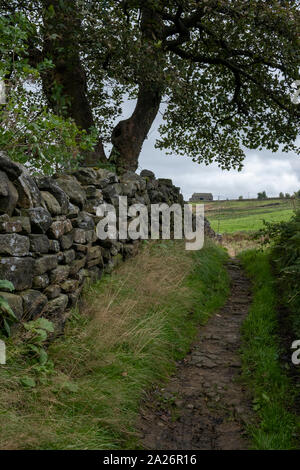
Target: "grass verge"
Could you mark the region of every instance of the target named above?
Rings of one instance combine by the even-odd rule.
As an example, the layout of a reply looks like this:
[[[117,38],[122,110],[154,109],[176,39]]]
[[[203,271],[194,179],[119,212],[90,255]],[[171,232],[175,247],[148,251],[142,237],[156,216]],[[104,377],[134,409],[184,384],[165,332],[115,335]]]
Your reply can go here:
[[[274,281],[271,271],[268,252],[250,250],[239,255],[253,283],[253,301],[249,314],[244,323],[242,329],[243,343],[242,347],[243,379],[253,395],[253,407],[257,414],[258,419],[256,425],[249,426],[249,432],[253,440],[255,449],[266,450],[287,450],[297,448],[297,433],[299,429],[299,421],[296,415],[292,412],[295,396],[295,391],[280,361],[280,340],[278,334],[278,317],[276,305],[277,301]]]
[[[227,256],[223,249],[211,244],[197,252],[186,252],[182,241],[145,244],[139,255],[123,264],[113,273],[87,289],[81,312],[75,312],[66,327],[65,336],[55,341],[47,351],[55,368],[40,380],[35,375],[36,387],[20,386],[20,378],[33,374],[31,363],[17,354],[18,349],[17,340],[10,340],[7,345],[8,355],[7,365],[0,368],[0,449],[135,449],[139,447],[135,426],[141,400],[147,390],[167,379],[175,367],[175,362],[186,354],[200,324],[204,324],[210,315],[224,303],[228,293],[228,277],[224,266]]]

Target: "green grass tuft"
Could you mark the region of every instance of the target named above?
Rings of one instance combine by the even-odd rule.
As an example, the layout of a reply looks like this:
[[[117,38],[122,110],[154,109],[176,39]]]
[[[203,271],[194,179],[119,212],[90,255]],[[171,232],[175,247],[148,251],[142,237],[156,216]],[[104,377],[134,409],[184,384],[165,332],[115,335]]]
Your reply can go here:
[[[243,379],[253,395],[253,407],[257,414],[258,419],[256,425],[249,426],[249,432],[253,440],[254,448],[262,450],[287,450],[297,448],[296,436],[299,429],[299,422],[296,414],[292,411],[295,395],[292,384],[280,362],[280,341],[278,335],[278,317],[276,307],[276,291],[273,277],[271,272],[268,253],[253,250],[244,252],[240,256],[245,268],[253,283],[253,302],[248,316],[243,324],[242,331],[243,343],[242,347]]]

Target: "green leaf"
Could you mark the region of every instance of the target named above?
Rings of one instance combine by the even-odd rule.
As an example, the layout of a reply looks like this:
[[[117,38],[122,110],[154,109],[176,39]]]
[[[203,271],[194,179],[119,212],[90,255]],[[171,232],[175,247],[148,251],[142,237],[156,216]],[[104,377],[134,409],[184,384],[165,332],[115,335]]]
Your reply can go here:
[[[29,350],[30,350],[39,355],[40,349],[40,348],[33,344],[29,344],[28,346]]]
[[[48,359],[48,355],[44,349],[42,348],[40,348],[39,355],[39,360],[41,365],[45,365],[46,364]]]
[[[62,384],[62,388],[66,391],[73,392],[71,393],[75,393],[77,392],[79,388],[78,385],[69,381],[67,381]]]
[[[269,396],[264,392],[262,393],[262,397],[265,401],[269,402],[270,400]]]
[[[38,342],[42,342],[46,341],[47,337],[47,333],[46,331],[41,329],[37,329],[36,332],[38,336],[37,338]]]
[[[53,323],[45,318],[43,318],[41,317],[35,321],[35,323],[37,327],[42,329],[48,332],[54,332],[54,327]]]
[[[13,311],[9,305],[7,301],[7,300],[0,296],[0,310],[1,310],[6,313],[13,319],[17,321],[18,320]]]
[[[21,386],[22,385],[27,388],[34,388],[36,386],[36,382],[33,378],[29,376],[26,376],[20,379]]]
[[[10,327],[6,319],[4,319],[4,327],[6,332],[9,337],[10,335]]]
[[[10,291],[14,291],[14,286],[10,281],[6,280],[0,280],[0,290],[2,289],[6,289]]]

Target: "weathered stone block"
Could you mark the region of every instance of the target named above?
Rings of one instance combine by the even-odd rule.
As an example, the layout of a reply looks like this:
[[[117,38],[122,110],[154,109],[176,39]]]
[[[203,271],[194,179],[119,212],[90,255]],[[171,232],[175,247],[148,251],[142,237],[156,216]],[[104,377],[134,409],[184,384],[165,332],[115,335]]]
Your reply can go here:
[[[103,264],[102,256],[99,256],[99,257],[92,259],[88,261],[87,261],[86,265],[88,269],[89,268],[96,266],[101,266],[102,268]]]
[[[66,293],[70,293],[75,291],[78,287],[79,282],[78,281],[78,280],[73,279],[69,279],[65,281],[61,284],[62,291]]]
[[[98,242],[102,244],[100,245],[106,248],[111,249],[111,247],[115,246],[118,251],[119,251],[121,247],[121,243],[119,241],[108,238],[104,240],[101,240]]]
[[[71,203],[69,203],[67,214],[67,217],[70,219],[76,218],[78,215],[80,211],[80,209],[76,206]]]
[[[74,235],[74,242],[80,244],[85,244],[86,242],[85,230],[77,228],[75,228],[73,233]]]
[[[19,196],[17,191],[15,187],[4,172],[0,171],[0,185],[1,189],[0,196],[0,213],[6,213],[11,216],[13,213],[18,201]]]
[[[73,173],[77,180],[84,185],[94,184],[98,178],[97,171],[91,168],[80,168],[75,172]]]
[[[68,296],[64,294],[60,295],[54,299],[49,301],[45,306],[42,312],[42,315],[46,317],[58,317],[62,315],[67,306],[68,302]]]
[[[14,184],[15,184],[19,194],[18,207],[25,208],[33,208],[41,206],[42,201],[40,192],[35,181],[25,169],[23,166],[23,171]]]
[[[39,258],[35,261],[35,265],[34,272],[35,275],[40,275],[45,273],[56,268],[58,263],[57,255],[52,254],[54,255],[46,255]]]
[[[68,250],[63,253],[63,260],[65,264],[69,264],[73,261],[75,260],[76,255],[74,250],[72,249],[70,250]]]
[[[87,261],[89,261],[96,258],[102,257],[102,254],[100,246],[92,246],[88,248],[87,253]]]
[[[173,183],[171,179],[162,178],[158,178],[158,180],[157,180],[160,186],[161,185],[169,187],[167,188],[171,188],[173,187]]]
[[[64,259],[64,253],[61,251],[57,254],[58,260],[59,263],[63,263]]]
[[[44,293],[47,297],[50,301],[51,300],[58,297],[60,295],[61,291],[61,289],[59,285],[49,285],[44,291]]]
[[[137,190],[137,186],[135,182],[128,182],[126,183],[122,183],[122,195],[129,197],[133,196],[136,192]]]
[[[82,229],[87,230],[94,230],[95,226],[95,224],[92,216],[85,212],[80,212],[78,218],[77,218],[72,221],[73,227]]]
[[[49,284],[49,278],[47,274],[41,274],[43,275],[35,276],[33,279],[33,288],[39,289],[43,289],[47,287]]]
[[[146,178],[154,179],[155,178],[155,174],[152,171],[145,169],[141,171],[140,176]]]
[[[56,253],[58,253],[60,250],[60,245],[58,241],[59,240],[51,240],[50,238],[49,243],[49,252]]]
[[[20,222],[12,221],[10,218],[9,220],[4,222],[0,222],[0,232],[3,233],[18,233],[22,232],[22,226]]]
[[[1,171],[0,172],[0,196],[4,197],[8,196],[9,193],[8,188],[8,183],[9,179],[5,173]]]
[[[49,249],[49,241],[47,236],[42,234],[31,234],[30,236],[29,234],[30,244],[30,249],[32,252],[41,253],[48,253]]]
[[[101,248],[102,256],[105,263],[109,262],[111,259],[111,254],[110,249],[102,247]]]
[[[97,211],[97,208],[103,203],[103,199],[102,199],[90,198],[85,205],[85,210],[92,214],[96,215]]]
[[[103,194],[101,190],[96,188],[94,185],[88,185],[90,186],[85,186],[84,189],[86,192],[87,198],[93,198],[101,200],[102,199],[103,201]]]
[[[13,222],[20,223],[22,227],[22,232],[26,234],[30,234],[31,232],[31,227],[30,218],[25,216],[15,216],[10,219]]]
[[[82,290],[82,287],[79,287],[79,288],[72,292],[68,294],[69,298],[69,301],[70,307],[75,307],[77,303]]]
[[[128,243],[123,245],[123,254],[125,258],[127,258],[135,256],[138,252],[138,244],[130,244]]]
[[[56,182],[63,190],[69,197],[71,202],[81,208],[83,208],[86,202],[86,195],[84,190],[80,184],[75,177],[68,175],[63,175],[56,179]]]
[[[110,184],[104,188],[103,189],[103,194],[106,199],[113,204],[117,202],[120,195],[122,195],[122,186],[118,183],[114,183],[116,184]]]
[[[7,214],[4,214],[0,215],[0,224],[1,224],[5,222],[9,222],[11,219]]]
[[[81,259],[79,259],[72,262],[70,266],[70,274],[71,276],[75,275],[78,271],[84,267],[86,263],[86,256],[85,256]]]
[[[32,287],[33,273],[34,265],[35,261],[29,257],[19,258],[21,257],[11,257],[7,258],[0,258],[0,279],[5,279],[11,281],[17,291],[25,290]]]
[[[12,161],[3,153],[5,152],[0,151],[0,167],[8,176],[11,181],[15,181],[22,173],[23,170],[21,165],[18,163]]]
[[[70,266],[60,265],[58,267],[51,271],[50,275],[50,279],[51,283],[56,284],[58,284],[67,279],[69,275],[70,271]]]
[[[86,253],[88,249],[88,245],[82,244],[73,244],[73,248],[74,247],[76,251],[84,253]]]
[[[14,234],[0,234],[0,253],[2,254],[21,257],[28,256],[29,252],[30,243],[28,237],[22,235]]]
[[[27,320],[31,320],[37,317],[41,312],[44,307],[48,301],[47,297],[40,292],[36,290],[29,289],[29,290],[22,292],[21,296],[23,300],[23,318]]]
[[[118,182],[118,178],[116,174],[111,171],[106,169],[101,168],[97,170],[96,169],[98,179],[101,180],[106,179],[111,182]]]
[[[47,210],[42,207],[36,207],[34,208],[28,209],[28,213],[31,223],[33,231],[37,232],[38,233],[46,233],[52,223],[52,219],[50,214]]]
[[[85,279],[88,275],[88,270],[87,270],[83,268],[84,269],[81,269],[74,275],[75,277],[78,281],[80,285],[84,283]]]
[[[67,218],[64,222],[64,234],[66,234],[72,231],[73,230],[73,226],[71,221],[68,219]]]
[[[86,242],[89,243],[95,242],[97,239],[97,235],[95,230],[89,230],[85,231]]]
[[[58,202],[61,208],[61,213],[63,214],[67,214],[68,212],[69,202],[69,198],[65,192],[60,187],[55,181],[52,177],[42,177],[37,180],[38,187],[42,190],[45,190],[51,193],[55,198]]]
[[[64,220],[59,220],[52,222],[48,232],[49,237],[52,238],[58,239],[63,235],[65,231],[65,227]]]
[[[61,237],[59,241],[60,241],[60,243],[62,250],[66,250],[70,249],[73,243],[73,232],[69,232]]]
[[[41,193],[42,199],[47,209],[52,216],[56,216],[61,214],[62,212],[62,210],[57,200],[50,192],[46,191],[41,191]]]

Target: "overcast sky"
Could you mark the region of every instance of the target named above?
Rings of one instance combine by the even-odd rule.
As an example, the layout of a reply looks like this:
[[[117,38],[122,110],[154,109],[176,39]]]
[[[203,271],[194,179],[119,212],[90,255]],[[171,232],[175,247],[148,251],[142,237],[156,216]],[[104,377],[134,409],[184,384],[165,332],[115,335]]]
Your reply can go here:
[[[238,198],[241,194],[244,198],[251,197],[256,197],[257,193],[265,190],[268,196],[278,196],[279,192],[290,193],[300,189],[300,158],[292,153],[285,153],[279,152],[275,154],[268,151],[246,151],[246,157],[243,170],[239,172],[234,170],[228,171],[221,170],[217,165],[213,164],[208,166],[196,164],[190,157],[168,156],[162,151],[155,148],[155,142],[158,136],[158,128],[162,118],[159,113],[148,135],[148,139],[144,143],[140,157],[138,173],[143,169],[148,169],[154,172],[156,177],[172,179],[175,185],[180,187],[186,200],[195,192],[212,192],[215,199]],[[122,118],[129,118],[136,102],[131,101],[125,104]]]

